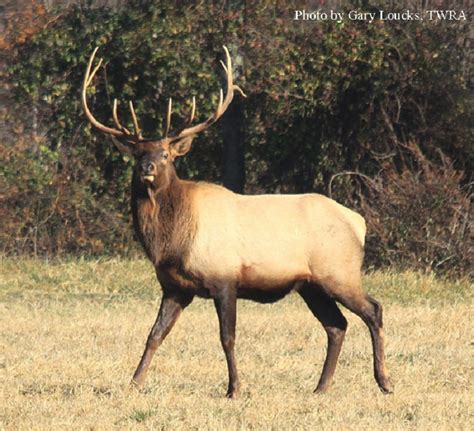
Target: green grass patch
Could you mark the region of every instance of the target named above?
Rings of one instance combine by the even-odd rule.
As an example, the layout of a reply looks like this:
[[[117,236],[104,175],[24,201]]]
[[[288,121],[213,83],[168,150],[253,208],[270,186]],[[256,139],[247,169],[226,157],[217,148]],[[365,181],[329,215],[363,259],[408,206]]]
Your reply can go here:
[[[144,422],[149,418],[157,414],[157,410],[155,409],[149,409],[145,410],[137,409],[131,413],[129,417],[131,420],[139,423]]]
[[[160,296],[160,289],[152,265],[145,259],[108,258],[89,260],[83,258],[51,261],[37,259],[3,258],[0,262],[2,276],[0,282],[0,301],[33,300],[91,300],[103,302],[125,301],[130,298],[153,300]],[[378,299],[384,302],[404,304],[431,302],[445,302],[452,303],[460,301],[472,300],[472,284],[467,280],[450,280],[439,278],[432,274],[405,271],[385,270],[365,274],[363,279],[364,289]]]
[[[438,277],[432,273],[430,274],[424,274],[420,272],[408,271],[385,270],[383,271],[375,271],[364,275],[363,282],[365,290],[375,297],[390,303],[408,304],[413,303],[445,302],[449,303],[462,302],[467,300],[472,301],[472,284],[467,279],[457,280],[452,280]]]

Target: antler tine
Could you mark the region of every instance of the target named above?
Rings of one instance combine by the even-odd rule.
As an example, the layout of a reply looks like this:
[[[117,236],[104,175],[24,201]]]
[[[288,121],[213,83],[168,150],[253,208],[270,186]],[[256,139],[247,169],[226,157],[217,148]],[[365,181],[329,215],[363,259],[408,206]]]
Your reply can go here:
[[[238,86],[234,84],[233,87],[233,89],[238,91],[241,95],[242,97],[247,98],[247,96],[242,89]]]
[[[137,117],[136,117],[132,101],[129,101],[129,107],[131,114],[134,128],[135,134],[136,139],[138,140],[143,139],[138,122]]]
[[[169,98],[167,113],[166,120],[166,127],[164,136],[167,137],[170,130],[171,122],[172,103],[172,98]]]
[[[98,47],[96,47],[93,52],[89,60],[84,77],[81,94],[81,102],[83,110],[90,123],[98,130],[104,133],[112,135],[118,138],[123,138],[128,136],[126,132],[122,129],[120,130],[113,128],[107,126],[98,121],[93,115],[90,110],[88,106],[87,99],[87,90],[102,63],[102,58],[98,64],[91,73],[91,69],[94,62],[95,56],[98,50]]]
[[[113,112],[112,110],[113,118],[114,122],[117,128],[123,131],[125,134],[130,135],[131,135],[130,131],[127,129],[120,123],[118,115],[118,103],[117,99],[114,99],[113,106]]]
[[[222,115],[223,111],[222,112],[223,100],[223,92],[222,87],[219,91],[219,100],[218,107],[217,107],[215,115],[216,117],[220,117]]]
[[[223,114],[231,102],[233,98],[233,92],[234,88],[233,84],[232,67],[232,61],[228,50],[226,46],[223,46],[224,50],[226,54],[226,59],[227,63],[225,66],[221,60],[224,71],[226,72],[227,82],[226,96],[223,103],[221,107]]]
[[[193,96],[192,101],[192,106],[190,116],[188,121],[188,125],[192,125],[191,124],[194,118],[196,105],[195,98],[195,96]]]
[[[221,59],[220,61],[219,61],[223,68],[226,73],[227,76],[228,70],[225,64]]]
[[[227,92],[229,93],[229,88],[232,88],[232,90],[237,90],[243,97],[247,97],[246,95],[240,87],[234,84],[233,85],[232,67],[232,63],[230,55],[228,50],[224,45],[223,47],[226,53],[227,63],[227,67],[221,60],[220,62],[223,68],[226,73],[227,79],[227,84],[228,88]],[[231,99],[232,101],[232,96]]]
[[[89,78],[87,82],[87,87],[89,86],[98,70],[102,64],[103,60],[104,59],[100,58],[98,63],[96,67],[94,69],[90,74]]]

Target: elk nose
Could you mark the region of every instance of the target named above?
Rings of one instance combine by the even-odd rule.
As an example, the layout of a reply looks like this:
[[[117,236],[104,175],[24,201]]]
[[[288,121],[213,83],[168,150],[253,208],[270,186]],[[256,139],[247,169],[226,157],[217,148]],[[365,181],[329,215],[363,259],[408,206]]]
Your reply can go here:
[[[154,172],[155,166],[152,161],[142,161],[140,165],[141,172],[144,174],[150,174]]]

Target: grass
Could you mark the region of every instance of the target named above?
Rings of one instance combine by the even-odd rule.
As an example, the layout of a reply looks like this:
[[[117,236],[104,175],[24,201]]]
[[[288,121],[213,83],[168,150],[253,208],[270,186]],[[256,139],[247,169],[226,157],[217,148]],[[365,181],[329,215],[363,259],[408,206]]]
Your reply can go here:
[[[2,259],[1,263],[0,314],[0,429],[208,429],[212,430],[269,429],[473,429],[474,398],[472,394],[474,337],[471,318],[473,314],[472,287],[468,282],[452,282],[414,273],[378,272],[365,276],[364,284],[369,292],[384,304],[388,367],[397,391],[391,396],[384,396],[378,390],[372,375],[370,339],[365,327],[357,317],[344,309],[349,327],[333,385],[326,395],[312,394],[324,359],[326,339],[323,330],[296,294],[272,305],[261,305],[246,301],[239,301],[236,354],[243,387],[238,401],[225,400],[227,371],[218,336],[218,325],[212,302],[198,299],[186,310],[155,356],[145,389],[140,392],[129,389],[128,383],[141,354],[148,331],[156,315],[160,293],[151,265],[144,260],[109,259],[92,261],[45,262],[36,260]]]

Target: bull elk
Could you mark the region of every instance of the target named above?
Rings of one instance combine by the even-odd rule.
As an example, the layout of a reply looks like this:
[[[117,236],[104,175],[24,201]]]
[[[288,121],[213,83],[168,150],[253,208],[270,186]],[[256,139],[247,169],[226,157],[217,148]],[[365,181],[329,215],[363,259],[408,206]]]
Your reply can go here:
[[[296,291],[325,329],[328,341],[326,358],[315,392],[324,392],[331,383],[348,323],[336,304],[341,304],[359,316],[367,325],[372,339],[375,380],[384,393],[392,392],[392,386],[385,370],[382,307],[377,301],[363,292],[361,285],[361,268],[364,252],[365,222],[361,216],[332,200],[319,194],[246,196],[234,193],[218,185],[178,179],[173,163],[175,158],[189,153],[193,138],[218,120],[230,105],[235,91],[245,96],[242,90],[233,83],[231,58],[225,46],[226,63],[221,62],[227,78],[225,98],[221,89],[217,110],[202,123],[192,126],[195,110],[194,98],[187,123],[179,131],[171,132],[171,98],[169,102],[164,136],[159,139],[144,139],[133,107],[129,101],[133,131],[128,130],[119,120],[116,99],[113,105],[112,116],[115,127],[106,126],[95,118],[88,107],[87,90],[102,61],[91,72],[97,47],[89,60],[82,87],[82,107],[89,121],[97,130],[112,136],[118,149],[134,158],[131,207],[135,232],[155,270],[162,289],[162,302],[155,322],[149,334],[144,353],[131,381],[139,387],[143,385],[152,357],[182,312],[192,301],[195,296],[214,299],[220,327],[220,338],[227,362],[229,377],[227,396],[233,398],[239,394],[239,382],[234,351],[236,318],[236,298],[243,298],[265,303],[275,302],[292,291]]]

